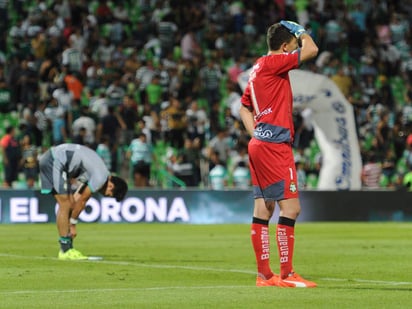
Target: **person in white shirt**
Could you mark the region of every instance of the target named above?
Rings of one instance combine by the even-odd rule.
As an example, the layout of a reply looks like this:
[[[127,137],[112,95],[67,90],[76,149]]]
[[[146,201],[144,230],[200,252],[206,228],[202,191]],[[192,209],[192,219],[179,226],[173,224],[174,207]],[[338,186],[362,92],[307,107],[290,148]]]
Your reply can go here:
[[[206,111],[202,108],[199,107],[198,103],[195,99],[190,105],[190,106],[186,111],[186,115],[188,123],[187,131],[188,133],[188,137],[193,140],[196,138],[200,138],[201,146],[203,147],[205,139],[205,131],[208,124],[208,117]]]

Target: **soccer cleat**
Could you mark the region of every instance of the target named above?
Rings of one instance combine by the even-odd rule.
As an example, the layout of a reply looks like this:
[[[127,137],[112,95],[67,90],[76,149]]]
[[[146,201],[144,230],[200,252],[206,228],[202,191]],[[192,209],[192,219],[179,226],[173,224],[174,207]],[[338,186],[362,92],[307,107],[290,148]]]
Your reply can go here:
[[[72,248],[65,252],[61,251],[59,251],[58,255],[58,259],[63,260],[87,260],[88,258],[88,257],[83,255],[80,251],[77,250]]]
[[[292,287],[311,288],[315,287],[318,285],[314,282],[312,282],[304,279],[299,275],[293,272],[289,274],[287,278],[280,280],[286,283],[288,287]]]
[[[257,276],[256,281],[256,286],[259,287],[269,286],[288,287],[292,287],[292,285],[281,280],[279,276],[275,274],[269,279],[264,279],[259,276]]]

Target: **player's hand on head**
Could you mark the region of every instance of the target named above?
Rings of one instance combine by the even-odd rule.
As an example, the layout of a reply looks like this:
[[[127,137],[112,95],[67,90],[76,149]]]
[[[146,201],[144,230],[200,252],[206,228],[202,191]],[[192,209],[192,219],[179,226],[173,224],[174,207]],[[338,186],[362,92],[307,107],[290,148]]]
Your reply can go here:
[[[297,23],[292,21],[281,20],[280,23],[283,26],[288,29],[291,34],[292,34],[297,38],[299,38],[302,34],[306,33],[306,31],[304,27]]]

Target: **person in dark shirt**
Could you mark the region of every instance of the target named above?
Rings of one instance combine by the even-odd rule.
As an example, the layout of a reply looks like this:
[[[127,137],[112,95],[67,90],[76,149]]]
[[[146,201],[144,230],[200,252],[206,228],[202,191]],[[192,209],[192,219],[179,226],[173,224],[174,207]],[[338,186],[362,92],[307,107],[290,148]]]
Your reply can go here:
[[[133,139],[135,132],[135,128],[138,121],[139,117],[137,109],[137,105],[130,95],[124,95],[122,104],[119,108],[119,115],[123,121],[125,127],[123,131],[122,129],[122,134],[121,141],[123,145],[129,145]]]
[[[111,172],[117,172],[117,162],[118,164],[117,155],[117,151],[119,144],[119,140],[122,128],[124,130],[124,122],[120,118],[118,114],[115,110],[115,106],[108,106],[108,114],[102,117],[97,127],[97,140],[100,140],[100,136],[108,136],[109,140],[110,149],[112,154],[112,161]]]
[[[8,188],[12,187],[12,182],[18,179],[19,166],[21,155],[21,151],[19,143],[15,136],[16,132],[15,128],[11,126],[6,128],[6,134],[1,138],[0,143],[2,153],[4,169],[5,177],[4,182],[4,186]]]

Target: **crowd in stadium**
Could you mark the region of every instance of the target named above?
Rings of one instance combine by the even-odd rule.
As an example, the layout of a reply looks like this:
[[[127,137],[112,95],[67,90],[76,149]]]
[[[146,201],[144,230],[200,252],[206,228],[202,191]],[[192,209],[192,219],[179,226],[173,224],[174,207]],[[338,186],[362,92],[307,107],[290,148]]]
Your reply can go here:
[[[325,75],[332,79],[353,106],[363,163],[362,182],[365,188],[397,188],[412,187],[412,139],[412,10],[412,1],[351,0],[331,1],[314,0],[208,1],[159,0],[97,1],[62,0],[13,1],[1,0],[0,5],[0,64],[0,93],[2,168],[3,187],[15,187],[20,179],[28,187],[37,187],[37,157],[52,145],[71,142],[87,145],[96,150],[113,173],[123,174],[134,187],[152,186],[159,187],[181,186],[218,188],[229,187],[245,188],[249,186],[247,147],[249,138],[241,123],[238,112],[241,90],[237,81],[239,74],[249,68],[256,58],[266,53],[266,27],[282,19],[293,20],[306,27],[320,48],[318,59],[301,68]],[[294,144],[300,189],[314,189],[322,160],[312,128],[295,112],[296,139]],[[11,165],[14,172],[6,178],[3,174]]]

